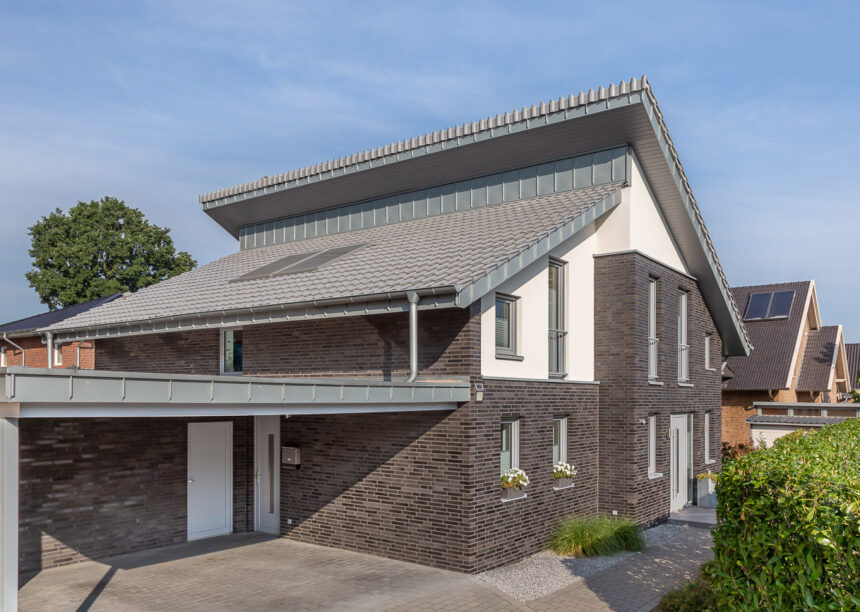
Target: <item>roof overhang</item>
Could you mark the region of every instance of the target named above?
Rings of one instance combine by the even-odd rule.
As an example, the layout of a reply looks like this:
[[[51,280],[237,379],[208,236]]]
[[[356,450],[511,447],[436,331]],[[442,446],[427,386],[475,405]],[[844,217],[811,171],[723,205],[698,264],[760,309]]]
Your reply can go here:
[[[699,279],[699,286],[723,340],[725,355],[747,355],[751,347],[715,251],[657,103],[646,81],[634,81],[580,96],[576,104],[544,104],[497,121],[483,121],[445,132],[443,137],[399,142],[371,160],[353,156],[343,163],[324,164],[297,178],[269,177],[248,185],[201,198],[205,212],[236,237],[241,226],[343,205],[556,160],[627,143],[632,146],[681,251],[690,273]]]
[[[390,412],[451,411],[470,399],[470,383],[464,379],[421,381],[412,383],[359,379],[301,379],[151,374],[152,373],[10,367],[0,370],[0,416],[13,418],[182,417],[263,415],[311,415]]]

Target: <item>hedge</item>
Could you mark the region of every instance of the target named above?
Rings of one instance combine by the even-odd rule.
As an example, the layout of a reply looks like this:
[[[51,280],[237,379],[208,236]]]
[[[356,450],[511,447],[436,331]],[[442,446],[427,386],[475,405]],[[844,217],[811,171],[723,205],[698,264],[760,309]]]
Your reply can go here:
[[[850,419],[812,433],[796,432],[776,441],[772,448],[760,450],[725,463],[716,484],[718,525],[714,533],[715,562],[706,569],[706,577],[715,589],[721,608],[737,610],[851,610],[860,609],[860,420]]]

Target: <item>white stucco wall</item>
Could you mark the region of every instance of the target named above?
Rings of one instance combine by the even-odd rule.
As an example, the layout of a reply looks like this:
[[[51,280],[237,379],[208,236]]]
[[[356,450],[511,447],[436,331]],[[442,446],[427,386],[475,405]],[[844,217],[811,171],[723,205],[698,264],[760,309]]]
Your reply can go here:
[[[771,447],[775,440],[803,428],[802,426],[780,425],[751,424],[751,435],[755,446],[759,446],[761,439],[764,443],[765,447]]]
[[[622,202],[602,219],[581,231],[549,255],[566,262],[566,327],[568,331],[566,351],[567,380],[594,381],[594,255],[637,250],[677,270],[688,271],[635,158],[631,168],[629,186],[623,189]],[[483,297],[481,304],[482,375],[494,377],[548,379],[548,256],[542,258],[504,283],[497,291],[518,297],[518,354],[523,357],[522,362],[496,358],[495,348],[494,293]]]

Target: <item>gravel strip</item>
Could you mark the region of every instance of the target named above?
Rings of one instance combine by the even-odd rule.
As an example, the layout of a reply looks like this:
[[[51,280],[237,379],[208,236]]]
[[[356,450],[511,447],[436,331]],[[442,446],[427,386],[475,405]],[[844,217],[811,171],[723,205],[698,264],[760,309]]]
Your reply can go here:
[[[568,557],[560,556],[550,551],[542,551],[513,564],[477,574],[476,578],[496,588],[520,601],[525,602],[546,596],[572,583],[586,578],[610,567],[637,553],[625,552],[607,557]],[[648,547],[658,544],[676,536],[687,527],[664,524],[642,531]]]

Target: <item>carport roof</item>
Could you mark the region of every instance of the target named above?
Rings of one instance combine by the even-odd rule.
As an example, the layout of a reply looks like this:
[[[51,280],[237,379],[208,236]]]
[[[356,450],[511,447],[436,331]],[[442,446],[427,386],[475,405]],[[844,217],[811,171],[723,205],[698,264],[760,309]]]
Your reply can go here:
[[[184,375],[66,369],[47,369],[16,366],[0,369],[0,417],[28,418],[89,417],[206,416],[332,414],[455,410],[460,403],[470,400],[469,380],[457,378],[407,382],[364,379],[303,379]]]

